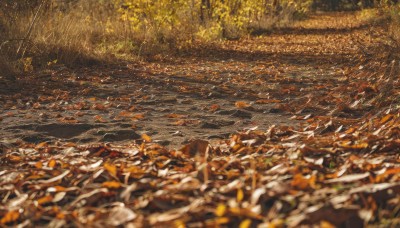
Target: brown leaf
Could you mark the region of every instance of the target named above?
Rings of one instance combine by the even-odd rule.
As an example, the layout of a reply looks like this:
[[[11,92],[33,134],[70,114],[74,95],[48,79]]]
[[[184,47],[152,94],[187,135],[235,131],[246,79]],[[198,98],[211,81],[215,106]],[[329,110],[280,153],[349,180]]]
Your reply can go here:
[[[275,99],[260,99],[255,101],[257,102],[255,103],[260,104],[264,104],[275,103],[279,103],[282,101]]]
[[[198,139],[191,142],[180,149],[181,152],[186,155],[193,157],[198,154],[202,156],[204,156],[208,150],[209,148],[209,142],[204,140],[203,140]]]

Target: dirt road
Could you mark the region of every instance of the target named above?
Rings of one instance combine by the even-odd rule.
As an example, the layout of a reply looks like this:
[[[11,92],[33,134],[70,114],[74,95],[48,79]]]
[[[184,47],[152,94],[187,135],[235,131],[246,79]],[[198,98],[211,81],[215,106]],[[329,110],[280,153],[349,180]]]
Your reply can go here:
[[[34,73],[20,77],[17,85],[9,85],[0,92],[0,137],[5,143],[20,140],[35,143],[46,141],[70,141],[80,143],[109,142],[127,142],[140,139],[142,134],[150,135],[154,141],[171,148],[178,148],[190,139],[201,138],[212,142],[227,138],[231,133],[256,128],[264,130],[273,125],[296,126],[309,115],[323,114],[333,109],[334,104],[329,101],[315,105],[307,105],[313,97],[324,96],[333,91],[335,87],[346,82],[345,72],[350,67],[354,67],[352,62],[362,50],[360,46],[370,36],[368,28],[362,25],[354,14],[335,13],[315,16],[297,23],[291,28],[236,41],[227,41],[211,49],[199,49],[178,57],[174,56],[155,57],[148,61],[139,63],[126,62],[102,67],[95,67],[76,70],[69,70],[61,66],[55,66],[50,70]],[[293,109],[297,105],[305,106],[300,109]]]

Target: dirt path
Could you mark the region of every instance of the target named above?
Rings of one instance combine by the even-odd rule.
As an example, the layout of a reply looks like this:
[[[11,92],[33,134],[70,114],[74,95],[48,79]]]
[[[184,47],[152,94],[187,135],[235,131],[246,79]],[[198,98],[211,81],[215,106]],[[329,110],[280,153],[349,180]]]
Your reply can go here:
[[[227,138],[232,133],[249,129],[267,130],[271,125],[297,126],[309,114],[316,115],[326,113],[334,107],[328,101],[324,104],[307,109],[308,98],[326,95],[328,89],[347,82],[344,73],[348,67],[353,67],[351,62],[361,51],[360,46],[369,36],[368,29],[359,23],[353,14],[336,13],[316,16],[298,23],[291,28],[260,36],[236,41],[228,41],[211,50],[201,49],[182,57],[159,57],[145,63],[129,63],[71,71],[61,67],[55,67],[51,70],[22,77],[18,87],[7,87],[0,94],[0,118],[1,122],[0,137],[5,143],[21,139],[28,142],[37,143],[45,141],[70,141],[80,143],[107,142],[128,142],[132,140],[140,140],[142,133],[151,136],[153,140],[171,148],[178,148],[188,140],[196,138],[206,139],[212,142]],[[304,109],[294,111],[291,107],[295,103],[304,105]]]
[[[373,57],[364,62],[366,47],[374,44],[373,32],[379,29],[358,24],[354,15],[337,13],[315,16],[290,28],[272,34],[235,41],[228,41],[210,49],[199,49],[181,57],[157,57],[145,63],[127,63],[72,71],[59,66],[47,71],[29,75],[20,79],[18,86],[10,86],[1,90],[0,180],[2,203],[0,207],[1,223],[5,225],[42,226],[58,227],[69,226],[105,227],[122,225],[140,227],[171,227],[175,226],[196,227],[270,227],[362,227],[370,225],[398,227],[400,184],[400,130],[398,69],[390,59]],[[149,137],[141,134],[148,134],[154,141],[172,148],[177,148],[192,138],[207,139],[194,141],[175,151],[149,141]],[[18,142],[14,140],[24,140],[32,143]]]

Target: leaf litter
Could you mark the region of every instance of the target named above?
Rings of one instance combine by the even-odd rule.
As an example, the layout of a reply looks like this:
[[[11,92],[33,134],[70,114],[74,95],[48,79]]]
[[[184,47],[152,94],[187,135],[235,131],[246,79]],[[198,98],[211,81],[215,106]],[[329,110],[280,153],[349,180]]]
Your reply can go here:
[[[227,41],[221,47],[222,51],[213,54],[220,71],[207,67],[207,62],[200,62],[201,68],[189,68],[190,61],[183,59],[179,67],[154,65],[148,67],[154,75],[165,75],[165,82],[171,81],[172,88],[182,94],[193,94],[202,97],[232,96],[227,104],[213,102],[203,106],[204,113],[225,112],[230,118],[253,119],[260,105],[269,105],[271,113],[283,113],[299,122],[297,126],[291,125],[271,124],[263,129],[251,124],[244,128],[218,140],[194,139],[175,149],[163,146],[150,132],[129,135],[130,139],[123,143],[114,142],[78,143],[67,141],[47,141],[32,143],[21,141],[0,143],[0,222],[2,226],[49,226],[54,227],[71,226],[204,227],[217,226],[261,227],[338,226],[359,227],[369,224],[388,224],[394,226],[399,225],[400,173],[400,127],[398,62],[380,62],[375,59],[352,60],[355,66],[345,66],[340,58],[345,58],[349,49],[357,53],[357,48],[348,46],[350,37],[339,33],[324,37],[326,47],[288,44],[293,39],[311,43],[320,37],[285,34],[283,30],[281,34],[272,34],[275,44],[271,46],[269,37],[256,37],[238,41]],[[90,110],[96,113],[91,117],[98,124],[106,124],[115,120],[130,120],[129,127],[152,118],[150,107],[157,102],[144,90],[135,92],[135,101],[123,95],[106,100],[94,97],[86,90],[80,92],[88,94],[87,100],[72,100],[73,93],[66,88],[52,91],[38,97],[38,102],[12,105],[2,118],[3,122],[25,110],[48,108],[54,111],[73,111],[73,116],[54,115],[63,123],[74,124]],[[212,126],[199,124],[205,120],[167,108],[161,115],[171,127],[176,137],[181,137],[183,127]],[[223,83],[219,86],[195,90],[193,84],[173,79],[176,74],[187,72],[186,79],[203,80],[205,71],[214,76],[234,69],[237,75],[224,75],[226,82],[217,77],[209,82]],[[328,58],[336,58],[328,53],[334,53],[340,57],[333,60],[335,74],[321,77],[296,75],[298,66],[289,63],[297,60],[305,64],[318,65],[302,69],[311,74],[324,70],[333,63],[323,63]],[[269,58],[259,56],[270,51],[285,64],[279,66]],[[253,67],[243,63],[247,58],[257,58],[268,63],[253,62]],[[352,23],[352,14],[342,14],[341,18],[340,23]],[[298,53],[317,52],[319,54],[298,60]],[[366,40],[365,34],[355,30],[354,35]],[[222,53],[239,60],[231,60],[218,56]],[[247,67],[254,73],[249,75],[243,74]],[[164,102],[175,102],[174,98],[166,98]],[[120,133],[109,138],[118,138],[124,134]],[[141,76],[150,78],[144,70]],[[254,50],[265,51],[254,55]],[[229,105],[235,111],[226,110]],[[74,129],[65,127],[64,132]],[[108,109],[115,113],[109,116]],[[297,53],[292,57],[287,53]],[[232,50],[235,55],[228,55]]]

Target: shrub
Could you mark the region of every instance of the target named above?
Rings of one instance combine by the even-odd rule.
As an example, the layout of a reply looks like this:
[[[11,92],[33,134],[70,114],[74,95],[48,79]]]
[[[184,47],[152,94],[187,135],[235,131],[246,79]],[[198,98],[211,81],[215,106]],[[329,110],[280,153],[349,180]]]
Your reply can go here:
[[[134,58],[138,55],[153,54],[165,51],[178,51],[187,49],[200,42],[212,42],[219,39],[236,39],[254,30],[261,29],[267,29],[274,26],[283,26],[291,21],[295,15],[300,15],[306,13],[312,2],[308,0],[295,1],[291,0],[229,0],[221,1],[199,0],[92,0],[6,0],[0,2],[0,52],[7,61],[15,63],[19,69],[28,70],[33,69],[25,66],[28,58],[34,68],[56,62],[71,65],[89,64],[99,59],[120,58]]]

